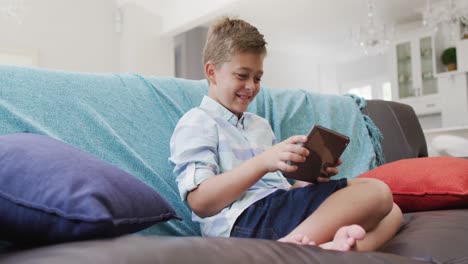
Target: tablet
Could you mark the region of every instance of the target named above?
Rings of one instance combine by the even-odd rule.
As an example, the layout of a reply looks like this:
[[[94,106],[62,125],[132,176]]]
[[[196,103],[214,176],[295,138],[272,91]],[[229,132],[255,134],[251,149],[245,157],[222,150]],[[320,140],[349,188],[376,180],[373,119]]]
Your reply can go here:
[[[283,172],[284,176],[293,179],[315,183],[317,183],[317,178],[321,176],[327,177],[326,168],[337,163],[340,157],[346,148],[350,141],[349,137],[332,130],[319,125],[314,125],[309,133],[307,142],[302,145],[309,150],[310,154],[303,163],[297,163],[291,162],[291,164],[297,165],[298,169],[294,172],[291,173]]]

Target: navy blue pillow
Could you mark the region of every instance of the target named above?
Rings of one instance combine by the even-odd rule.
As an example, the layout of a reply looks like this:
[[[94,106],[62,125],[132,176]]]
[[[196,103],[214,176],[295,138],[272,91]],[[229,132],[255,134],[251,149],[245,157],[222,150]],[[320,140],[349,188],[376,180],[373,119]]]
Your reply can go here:
[[[110,164],[97,159],[74,147],[46,136],[20,133],[0,136],[0,240],[6,240],[24,244],[46,244],[117,236],[142,230],[157,223],[173,219],[180,219],[170,205],[154,190],[133,176]]]

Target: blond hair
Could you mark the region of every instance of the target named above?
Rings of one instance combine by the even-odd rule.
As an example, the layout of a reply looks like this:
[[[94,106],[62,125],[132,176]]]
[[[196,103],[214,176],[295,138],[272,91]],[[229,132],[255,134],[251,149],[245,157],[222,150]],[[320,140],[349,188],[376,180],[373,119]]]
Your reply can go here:
[[[212,63],[216,66],[228,61],[235,55],[239,53],[249,52],[262,55],[266,55],[266,42],[264,39],[264,35],[259,32],[258,29],[245,21],[238,19],[233,19],[226,17],[221,19],[212,25],[209,30],[206,43],[203,52],[203,62],[204,66],[208,62]]]

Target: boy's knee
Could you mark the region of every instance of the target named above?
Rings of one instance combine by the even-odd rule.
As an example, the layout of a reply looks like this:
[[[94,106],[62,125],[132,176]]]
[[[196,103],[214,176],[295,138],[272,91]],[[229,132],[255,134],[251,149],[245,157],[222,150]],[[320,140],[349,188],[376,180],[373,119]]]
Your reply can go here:
[[[392,210],[393,206],[393,198],[391,190],[386,183],[382,181],[377,179],[367,178],[360,178],[351,180],[351,185],[359,185],[363,192],[368,195],[367,199],[373,206],[377,210],[382,212],[382,214],[386,215]]]
[[[382,208],[382,213],[383,215],[387,215],[392,210],[393,206],[393,198],[391,190],[388,186],[387,184],[380,180],[374,179],[368,179],[369,181],[369,185],[375,192],[375,198],[378,202],[377,208],[378,207]]]

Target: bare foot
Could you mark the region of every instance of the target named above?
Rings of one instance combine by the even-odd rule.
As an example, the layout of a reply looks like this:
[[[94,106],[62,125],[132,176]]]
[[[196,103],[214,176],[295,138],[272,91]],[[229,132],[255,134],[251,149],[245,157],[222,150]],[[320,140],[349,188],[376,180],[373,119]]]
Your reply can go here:
[[[319,245],[321,248],[330,250],[347,251],[351,250],[355,245],[357,240],[361,240],[366,236],[366,232],[361,226],[357,225],[346,226],[342,227],[336,232],[334,237],[332,241]]]
[[[277,241],[281,242],[290,243],[301,245],[316,245],[316,243],[312,241],[306,236],[302,234],[296,234],[298,235],[291,236],[287,236],[282,238]]]

